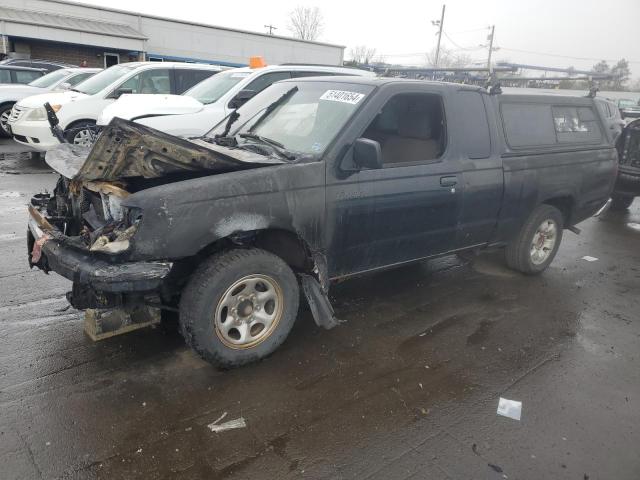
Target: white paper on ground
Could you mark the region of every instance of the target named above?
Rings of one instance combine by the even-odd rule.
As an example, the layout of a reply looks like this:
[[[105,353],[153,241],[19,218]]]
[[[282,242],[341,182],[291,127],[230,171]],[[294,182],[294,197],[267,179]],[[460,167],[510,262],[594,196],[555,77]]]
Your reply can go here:
[[[598,260],[598,258],[597,257],[587,256],[583,256],[582,259],[587,261],[589,262],[593,262]]]
[[[500,397],[498,406],[497,410],[497,414],[506,417],[516,420],[520,421],[521,417],[522,406],[522,402],[513,400],[511,400]]]
[[[245,428],[246,424],[245,419],[241,417],[237,419],[228,421],[222,424],[218,424],[221,420],[225,418],[228,412],[224,412],[217,420],[207,426],[213,432],[219,433],[228,430],[234,429]]]

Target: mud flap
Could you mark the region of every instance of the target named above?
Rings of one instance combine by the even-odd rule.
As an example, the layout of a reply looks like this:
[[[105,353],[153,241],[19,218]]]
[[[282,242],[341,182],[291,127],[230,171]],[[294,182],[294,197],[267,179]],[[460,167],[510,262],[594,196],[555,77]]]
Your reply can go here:
[[[327,295],[322,289],[318,281],[312,276],[305,274],[299,274],[301,284],[314,319],[317,325],[326,329],[332,329],[341,322],[335,317],[334,311]]]

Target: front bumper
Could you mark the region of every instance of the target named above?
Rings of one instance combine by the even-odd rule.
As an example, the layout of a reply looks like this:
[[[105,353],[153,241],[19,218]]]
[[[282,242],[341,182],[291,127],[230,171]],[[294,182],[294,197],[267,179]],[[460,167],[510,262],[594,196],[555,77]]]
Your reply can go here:
[[[47,121],[27,121],[21,119],[15,122],[9,122],[8,124],[11,130],[14,140],[21,144],[29,146],[39,151],[45,152],[61,144],[53,135],[50,127]]]
[[[160,261],[113,263],[93,253],[71,244],[70,239],[52,227],[33,204],[29,209],[27,244],[30,265],[39,267],[46,272],[53,271],[74,282],[97,292],[120,293],[140,293],[160,290],[172,267],[172,263]]]

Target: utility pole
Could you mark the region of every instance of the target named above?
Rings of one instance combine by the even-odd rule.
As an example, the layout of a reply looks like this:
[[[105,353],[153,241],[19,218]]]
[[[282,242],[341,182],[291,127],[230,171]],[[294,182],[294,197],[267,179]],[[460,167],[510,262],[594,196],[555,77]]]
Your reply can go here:
[[[273,30],[277,30],[277,27],[274,26],[269,24],[270,25],[264,25],[265,28],[269,29],[269,35],[273,35]]]
[[[437,46],[435,56],[434,64],[434,68],[438,67],[439,58],[441,41],[445,12],[446,5],[443,4],[441,16],[440,20],[432,21],[432,25],[440,27],[437,34],[438,36]]]
[[[493,49],[494,35],[495,25],[491,25],[491,32],[488,37],[489,44],[488,47],[488,61],[487,63],[488,73],[490,77],[492,73],[492,68],[491,61]]]

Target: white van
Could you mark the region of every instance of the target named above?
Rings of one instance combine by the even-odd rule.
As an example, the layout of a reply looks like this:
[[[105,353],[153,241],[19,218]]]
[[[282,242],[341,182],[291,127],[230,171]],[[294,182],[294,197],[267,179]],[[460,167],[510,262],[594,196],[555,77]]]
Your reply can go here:
[[[0,85],[0,135],[9,137],[11,136],[7,128],[7,123],[14,104],[20,100],[27,97],[51,91],[64,90],[71,88],[87,79],[103,69],[96,68],[66,68],[66,67],[51,72],[34,80],[27,84],[4,84]]]
[[[124,94],[180,94],[205,79],[221,71],[223,67],[211,65],[165,62],[131,62],[113,66],[97,74],[66,92],[45,94],[28,97],[20,101],[14,107],[8,124],[15,141],[46,152],[60,143],[52,134],[43,105],[48,102],[56,112],[67,141],[76,144],[89,144],[93,141],[96,120],[103,109]]]
[[[232,111],[253,96],[277,81],[299,77],[337,75],[376,76],[371,72],[350,68],[328,66],[285,64],[255,68],[237,68],[223,72],[198,84],[182,95],[156,95],[140,96],[124,95],[117,101],[105,108],[97,121],[97,125],[106,125],[115,117],[131,120],[173,135],[187,137],[202,136]]]

